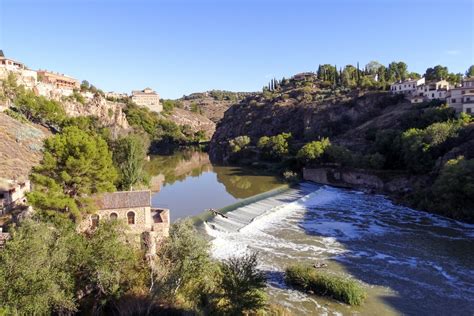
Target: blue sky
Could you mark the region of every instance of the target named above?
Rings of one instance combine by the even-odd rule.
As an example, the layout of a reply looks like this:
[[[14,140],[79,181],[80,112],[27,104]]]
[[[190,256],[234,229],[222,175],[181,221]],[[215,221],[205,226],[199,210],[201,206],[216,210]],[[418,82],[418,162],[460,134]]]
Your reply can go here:
[[[407,62],[410,70],[422,73],[429,67],[438,64],[447,65],[450,71],[463,72],[474,62],[474,0],[427,1],[365,0],[359,1],[339,0],[327,1],[272,0],[170,1],[46,0],[0,0],[0,47],[8,56],[26,63],[29,67],[53,70],[87,80],[106,91],[126,92],[148,86],[153,88],[165,98],[176,98],[189,93],[214,89],[223,89],[237,91],[257,91],[272,77],[288,77],[298,72],[315,70],[319,64],[328,63],[342,66],[359,62],[363,66],[372,59],[387,64],[395,59]]]

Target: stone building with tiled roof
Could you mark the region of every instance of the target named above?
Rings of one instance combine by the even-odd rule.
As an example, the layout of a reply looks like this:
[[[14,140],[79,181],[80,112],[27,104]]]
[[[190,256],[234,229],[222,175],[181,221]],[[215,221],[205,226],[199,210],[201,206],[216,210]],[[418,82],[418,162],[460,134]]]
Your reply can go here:
[[[140,106],[146,107],[152,111],[159,113],[163,110],[163,106],[160,102],[160,98],[158,94],[150,88],[146,88],[142,90],[137,91],[137,90],[132,91],[131,98],[133,102]]]
[[[154,253],[158,241],[169,235],[170,215],[168,209],[151,208],[151,191],[145,190],[143,191],[126,191],[101,194],[95,197],[95,201],[98,211],[94,214],[88,216],[81,225],[81,230],[93,229],[99,225],[101,221],[108,220],[117,220],[122,222],[129,227],[130,236],[132,240],[146,248],[149,253]]]

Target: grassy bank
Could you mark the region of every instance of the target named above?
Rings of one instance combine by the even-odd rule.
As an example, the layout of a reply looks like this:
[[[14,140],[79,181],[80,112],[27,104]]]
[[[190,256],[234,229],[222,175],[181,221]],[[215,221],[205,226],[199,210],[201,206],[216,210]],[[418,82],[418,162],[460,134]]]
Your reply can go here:
[[[366,291],[354,280],[344,278],[339,276],[321,272],[310,266],[297,264],[288,267],[285,272],[285,279],[288,284],[306,292],[312,292],[317,295],[326,296],[351,305],[361,305],[366,297]]]

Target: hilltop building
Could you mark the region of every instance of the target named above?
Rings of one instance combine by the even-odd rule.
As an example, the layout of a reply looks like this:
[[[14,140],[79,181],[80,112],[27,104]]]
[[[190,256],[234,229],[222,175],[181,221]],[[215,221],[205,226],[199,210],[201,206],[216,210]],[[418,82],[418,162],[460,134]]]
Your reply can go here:
[[[0,50],[0,66],[6,67],[6,68],[11,70],[26,69],[26,66],[22,63],[9,58],[6,58],[3,52],[3,50]]]
[[[132,91],[132,101],[138,105],[141,106],[146,107],[152,111],[159,113],[164,109],[160,103],[160,98],[158,94],[156,92],[149,88],[145,88],[144,90],[136,91]]]
[[[446,99],[447,94],[450,89],[450,85],[448,81],[444,80],[432,81],[426,82],[424,77],[420,79],[411,79],[404,81],[398,82],[391,85],[390,89],[392,93],[402,93],[409,99],[411,103],[419,103],[436,99],[442,100]]]
[[[51,72],[44,70],[37,70],[38,80],[45,83],[52,84],[55,88],[62,89],[66,89],[71,90],[80,88],[80,84],[78,80],[68,76],[62,74]]]
[[[470,114],[474,114],[474,78],[466,78],[462,83],[461,87],[451,89],[447,94],[446,97],[447,104],[452,107],[458,112],[464,112]]]
[[[31,187],[29,180],[19,181],[0,178],[0,215],[6,213],[17,205],[26,202],[25,197],[26,193],[30,191]]]
[[[402,93],[407,95],[411,95],[415,93],[420,85],[421,86],[425,84],[425,78],[420,78],[422,79],[409,79],[407,80],[394,83],[391,85],[390,89],[392,93]]]
[[[126,191],[102,194],[96,197],[97,213],[89,216],[81,225],[81,230],[93,229],[99,225],[101,220],[118,220],[128,225],[131,239],[135,244],[142,245],[147,249],[149,254],[154,254],[156,251],[156,244],[163,238],[169,236],[170,216],[168,209],[151,208],[151,191],[145,190],[143,191]]]

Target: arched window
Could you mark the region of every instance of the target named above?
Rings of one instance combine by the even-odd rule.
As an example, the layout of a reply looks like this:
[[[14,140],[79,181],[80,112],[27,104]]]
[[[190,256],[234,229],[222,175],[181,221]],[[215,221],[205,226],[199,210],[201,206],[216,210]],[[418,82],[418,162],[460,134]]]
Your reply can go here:
[[[135,224],[135,213],[131,211],[127,213],[128,224]]]
[[[118,214],[114,212],[110,214],[110,219],[113,220],[117,220],[118,216]]]
[[[91,227],[94,228],[98,227],[99,223],[99,216],[95,214],[91,216]]]

